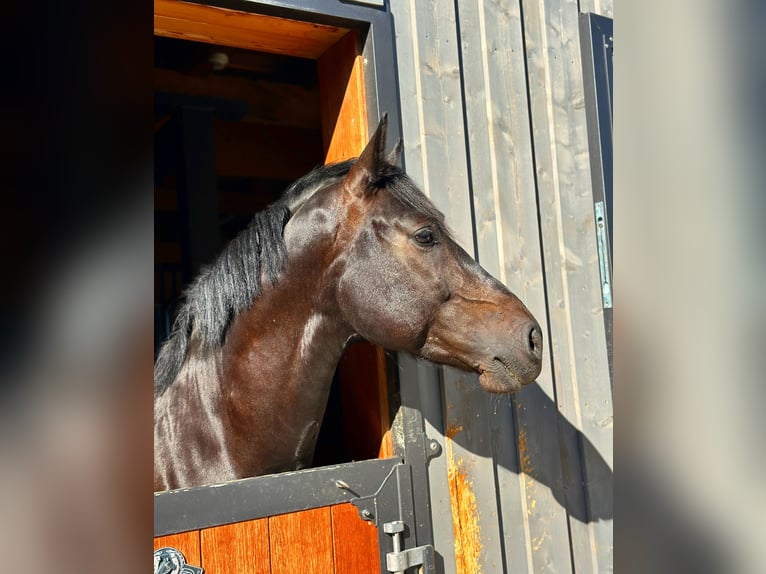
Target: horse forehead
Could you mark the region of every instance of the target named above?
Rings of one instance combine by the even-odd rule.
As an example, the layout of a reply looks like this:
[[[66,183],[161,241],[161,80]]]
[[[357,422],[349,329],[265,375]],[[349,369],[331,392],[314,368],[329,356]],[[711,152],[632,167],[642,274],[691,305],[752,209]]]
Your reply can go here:
[[[440,212],[435,208],[425,196],[417,197],[418,203],[423,204],[417,207],[413,205],[408,205],[409,202],[384,189],[379,192],[376,196],[376,200],[368,209],[368,213],[373,216],[392,221],[390,222],[417,221],[426,222],[430,221],[439,222],[444,219]]]

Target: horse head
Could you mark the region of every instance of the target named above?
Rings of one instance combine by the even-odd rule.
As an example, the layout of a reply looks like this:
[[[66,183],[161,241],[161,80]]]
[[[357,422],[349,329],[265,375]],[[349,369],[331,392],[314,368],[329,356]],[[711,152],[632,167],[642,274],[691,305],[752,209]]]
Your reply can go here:
[[[512,392],[535,380],[542,369],[542,334],[536,319],[519,299],[475,262],[452,238],[444,222],[444,217],[403,171],[395,165],[398,147],[390,157],[385,155],[386,121],[384,117],[374,135],[335,192],[337,196],[334,237],[337,255],[331,265],[335,288],[334,299],[339,313],[357,335],[389,349],[408,352],[431,361],[478,373],[480,385],[490,393]]]

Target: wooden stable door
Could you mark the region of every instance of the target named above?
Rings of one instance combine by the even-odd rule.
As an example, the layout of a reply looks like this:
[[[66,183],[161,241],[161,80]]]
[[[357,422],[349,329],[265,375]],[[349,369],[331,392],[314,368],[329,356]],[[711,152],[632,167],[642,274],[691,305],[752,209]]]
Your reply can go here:
[[[171,546],[182,552],[188,564],[203,567],[205,574],[356,574],[381,572],[378,551],[378,536],[375,526],[361,519],[356,508],[350,504],[342,504],[232,524],[154,538],[154,549]]]
[[[154,33],[158,36],[315,60],[318,73],[322,142],[325,164],[359,156],[369,136],[361,39],[355,30],[172,0],[154,0]],[[358,517],[357,509],[348,503],[154,538],[155,549],[168,546],[181,550],[189,565],[202,566],[206,574],[284,573],[329,574],[381,572],[376,527]],[[355,432],[347,433],[345,449],[353,459],[391,456],[390,424],[384,350],[367,344],[352,346],[341,362],[338,373],[343,415],[347,425],[353,425]]]

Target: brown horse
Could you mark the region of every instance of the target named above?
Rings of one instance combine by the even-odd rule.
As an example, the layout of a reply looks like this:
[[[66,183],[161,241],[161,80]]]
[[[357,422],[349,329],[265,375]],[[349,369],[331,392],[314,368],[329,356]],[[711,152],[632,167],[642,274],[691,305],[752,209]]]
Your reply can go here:
[[[360,337],[384,347],[481,374],[478,383],[490,393],[509,393],[534,380],[541,370],[542,338],[539,325],[521,301],[487,273],[450,238],[441,214],[396,164],[399,145],[389,158],[384,154],[386,117],[359,158],[317,169],[289,187],[283,198],[257,217],[189,288],[171,334],[155,364],[155,490],[162,490],[213,483],[306,467],[311,463],[334,371],[348,341]]]

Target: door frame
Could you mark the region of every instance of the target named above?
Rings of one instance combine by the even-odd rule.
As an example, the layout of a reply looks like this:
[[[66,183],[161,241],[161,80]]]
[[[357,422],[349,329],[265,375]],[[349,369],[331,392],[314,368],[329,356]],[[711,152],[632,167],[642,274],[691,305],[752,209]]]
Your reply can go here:
[[[221,485],[155,493],[155,537],[347,502],[355,504],[363,518],[377,524],[382,573],[386,571],[387,554],[411,550],[434,554],[427,472],[428,460],[440,454],[437,444],[427,439],[420,411],[401,406],[393,423],[401,440],[380,449],[382,458],[235,481]],[[239,17],[226,11],[254,16],[253,22],[283,24],[285,20],[316,25],[317,35],[324,36],[327,50],[343,50],[342,41],[332,43],[333,27],[352,31],[355,42],[356,67],[348,72],[361,74],[356,79],[356,94],[363,90],[363,104],[348,102],[349,93],[323,95],[324,99],[340,98],[339,119],[344,115],[343,106],[351,105],[350,115],[360,119],[356,126],[340,140],[351,140],[352,150],[333,143],[331,135],[325,142],[327,161],[335,161],[357,155],[384,113],[388,114],[388,139],[390,144],[402,138],[392,17],[384,1],[348,3],[337,0],[314,0],[309,7],[298,1],[205,0],[188,3],[171,0],[155,0],[155,33],[158,25],[157,8],[180,7],[194,11],[198,6],[224,18]],[[385,367],[386,358],[382,350],[378,354],[378,384],[385,385],[398,375],[396,365]],[[402,520],[406,527],[395,546],[391,534],[384,532],[384,523]],[[184,35],[182,28],[160,34],[204,42],[204,36]],[[338,72],[331,64],[322,72],[321,55],[314,54],[320,65],[320,92],[323,74]],[[323,132],[336,129],[323,110]],[[275,53],[290,53],[290,49],[274,44]],[[290,491],[290,500],[275,493]],[[294,493],[306,493],[296,500]],[[433,572],[433,564],[425,570]]]
[[[155,34],[159,27],[157,11],[164,5],[175,4],[241,12],[265,19],[288,20],[298,23],[318,25],[316,32],[318,36],[332,34],[332,31],[322,31],[321,27],[340,28],[356,31],[361,47],[361,56],[364,62],[364,86],[368,134],[372,132],[384,112],[388,112],[388,138],[391,143],[401,138],[400,108],[399,104],[392,17],[388,9],[376,1],[349,3],[336,0],[314,0],[309,4],[296,0],[273,1],[225,0],[196,0],[192,3],[163,0],[155,0]],[[260,50],[311,58],[306,51],[286,51],[278,46],[261,46]],[[159,34],[183,39],[183,34],[166,32]],[[205,41],[202,37],[186,36],[188,40]],[[318,42],[325,42],[328,48],[333,40],[324,39]],[[298,31],[297,35],[312,33],[304,31]]]

